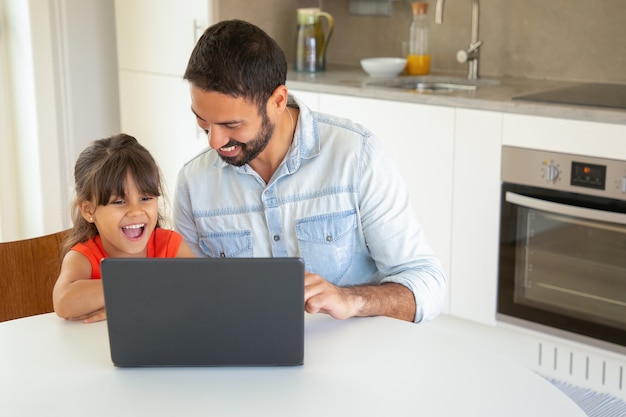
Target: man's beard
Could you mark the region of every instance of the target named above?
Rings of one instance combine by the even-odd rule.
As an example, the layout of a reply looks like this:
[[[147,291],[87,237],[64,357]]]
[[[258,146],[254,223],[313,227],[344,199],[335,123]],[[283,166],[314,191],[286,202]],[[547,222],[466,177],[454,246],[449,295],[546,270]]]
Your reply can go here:
[[[227,157],[220,154],[220,156],[225,162],[234,166],[242,166],[249,163],[254,159],[265,149],[273,134],[275,128],[275,124],[272,124],[266,114],[262,114],[263,122],[260,130],[257,136],[247,143],[241,143],[232,139],[223,147],[236,146],[240,146],[240,154],[235,157]]]

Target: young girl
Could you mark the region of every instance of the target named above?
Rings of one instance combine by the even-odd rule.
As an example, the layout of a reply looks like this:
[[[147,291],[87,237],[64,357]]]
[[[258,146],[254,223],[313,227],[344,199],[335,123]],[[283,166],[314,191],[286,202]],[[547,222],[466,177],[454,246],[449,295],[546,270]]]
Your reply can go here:
[[[194,257],[193,252],[176,232],[160,228],[161,217],[159,213],[158,198],[162,193],[159,168],[150,153],[131,136],[120,134],[112,137],[95,141],[78,156],[74,171],[76,195],[73,210],[73,230],[66,244],[61,270],[53,291],[53,302],[55,311],[59,317],[71,320],[81,320],[87,323],[104,320],[106,316],[100,266],[100,261],[107,257]]]

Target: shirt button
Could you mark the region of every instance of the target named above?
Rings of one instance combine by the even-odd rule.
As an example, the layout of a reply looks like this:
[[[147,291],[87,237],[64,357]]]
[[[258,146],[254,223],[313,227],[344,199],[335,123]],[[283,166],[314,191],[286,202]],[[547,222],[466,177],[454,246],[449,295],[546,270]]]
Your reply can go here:
[[[273,240],[277,242],[278,241],[280,240],[280,236],[278,235],[274,235],[273,238]]]
[[[332,242],[333,238],[332,235],[327,235],[326,237],[326,241],[328,242]]]

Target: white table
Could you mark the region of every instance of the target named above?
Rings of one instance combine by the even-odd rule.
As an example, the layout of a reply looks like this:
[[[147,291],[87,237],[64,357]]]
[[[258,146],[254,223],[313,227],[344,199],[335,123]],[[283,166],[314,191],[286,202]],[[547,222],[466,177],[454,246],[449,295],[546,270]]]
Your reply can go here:
[[[158,368],[115,368],[110,361],[106,323],[86,324],[63,321],[52,313],[38,316],[0,323],[0,416],[237,416],[425,416],[512,416],[585,417],[583,411],[562,392],[536,374],[470,341],[455,336],[454,328],[459,325],[458,319],[442,316],[431,322],[417,325],[386,318],[367,318],[338,321],[324,315],[307,316],[305,331],[305,365],[296,367]]]

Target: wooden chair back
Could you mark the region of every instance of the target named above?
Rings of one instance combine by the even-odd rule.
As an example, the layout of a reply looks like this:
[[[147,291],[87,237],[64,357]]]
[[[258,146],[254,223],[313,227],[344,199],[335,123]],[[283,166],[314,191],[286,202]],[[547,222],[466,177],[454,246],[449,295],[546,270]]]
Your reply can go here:
[[[60,271],[62,259],[62,248],[64,240],[69,233],[69,229],[45,236],[17,241],[0,243],[0,321],[4,321],[53,311],[52,296],[52,290]]]

